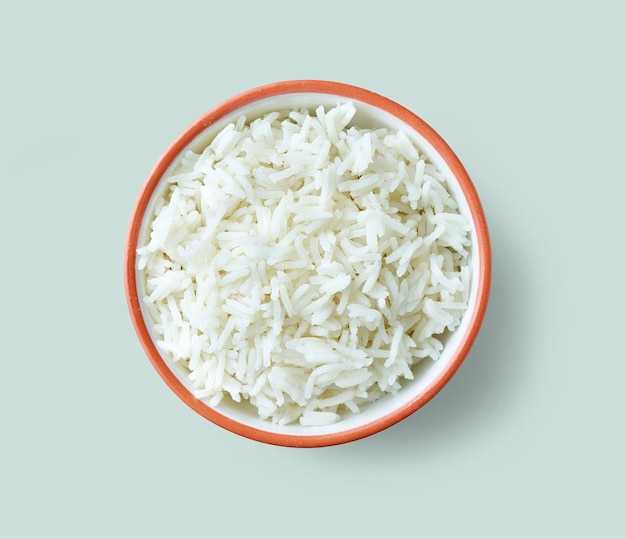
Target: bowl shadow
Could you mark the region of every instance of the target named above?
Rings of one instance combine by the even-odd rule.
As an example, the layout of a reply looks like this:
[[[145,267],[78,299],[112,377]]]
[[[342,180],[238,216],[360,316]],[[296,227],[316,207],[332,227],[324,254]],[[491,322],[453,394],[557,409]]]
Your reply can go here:
[[[440,451],[446,448],[455,447],[468,436],[481,436],[481,429],[489,428],[489,421],[502,413],[502,407],[517,397],[520,365],[510,361],[512,347],[517,347],[524,336],[524,324],[519,323],[519,316],[531,296],[524,286],[519,250],[515,250],[514,242],[502,232],[495,234],[491,232],[493,271],[489,304],[482,327],[470,352],[460,368],[448,383],[430,402],[402,421],[383,431],[358,441],[325,449],[334,451],[349,451],[351,457],[378,458],[386,454],[396,458],[404,453],[414,456],[416,452]]]

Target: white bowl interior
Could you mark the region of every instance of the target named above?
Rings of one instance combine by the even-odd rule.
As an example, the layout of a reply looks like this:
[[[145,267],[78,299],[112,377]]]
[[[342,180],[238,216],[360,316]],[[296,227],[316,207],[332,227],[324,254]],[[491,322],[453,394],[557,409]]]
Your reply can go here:
[[[383,110],[364,102],[335,95],[312,93],[294,93],[267,98],[254,102],[232,112],[211,125],[193,140],[181,153],[188,149],[200,152],[220,130],[244,113],[249,121],[273,111],[306,107],[312,111],[320,105],[331,107],[341,102],[352,101],[358,110],[352,124],[364,128],[387,127],[394,130],[403,130],[446,177],[449,189],[458,203],[460,212],[468,218],[471,227],[470,234],[472,245],[469,258],[471,281],[469,307],[456,331],[443,336],[444,349],[438,361],[423,360],[414,368],[415,378],[411,381],[405,381],[401,390],[396,394],[390,394],[362,408],[360,414],[346,412],[340,421],[332,425],[320,427],[302,426],[298,424],[280,426],[259,418],[254,407],[246,403],[234,403],[225,397],[215,410],[239,423],[272,433],[302,436],[310,436],[332,434],[360,427],[379,419],[406,405],[428,389],[444,372],[453,358],[454,353],[470,330],[470,322],[477,307],[477,279],[473,277],[480,273],[480,260],[476,255],[479,238],[476,232],[476,224],[463,191],[452,171],[444,159],[421,134],[398,118]],[[161,182],[153,194],[140,229],[139,243],[144,244],[149,238],[149,224],[155,201],[163,195],[168,186],[166,182]],[[164,362],[185,387],[193,394],[192,388],[183,369],[164,356]],[[145,287],[141,274],[137,272],[139,298],[145,297]],[[178,157],[165,172],[164,177],[178,163]],[[149,319],[142,304],[144,320]],[[148,323],[149,335],[156,337]]]

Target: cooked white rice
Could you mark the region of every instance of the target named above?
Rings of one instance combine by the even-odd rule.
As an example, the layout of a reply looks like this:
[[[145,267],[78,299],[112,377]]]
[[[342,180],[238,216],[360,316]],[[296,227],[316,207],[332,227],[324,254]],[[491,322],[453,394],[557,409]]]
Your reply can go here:
[[[156,203],[149,242],[138,249],[138,267],[147,292],[144,302],[158,346],[169,360],[183,366],[197,397],[216,407],[224,398],[252,403],[260,417],[281,424],[325,425],[338,421],[343,413],[358,413],[362,406],[400,388],[403,381],[413,379],[412,367],[422,360],[437,361],[443,347],[442,335],[457,328],[467,305],[469,286],[469,226],[448,189],[444,177],[402,131],[362,129],[349,125],[356,111],[351,102],[328,109],[275,112],[250,122],[243,116],[225,127],[200,154],[187,150],[166,180],[171,187]]]

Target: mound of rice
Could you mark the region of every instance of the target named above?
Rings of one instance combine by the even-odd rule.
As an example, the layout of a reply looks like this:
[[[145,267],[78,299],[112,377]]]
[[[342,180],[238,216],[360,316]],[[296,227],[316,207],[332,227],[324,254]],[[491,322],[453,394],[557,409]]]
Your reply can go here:
[[[469,226],[447,188],[445,179],[403,132],[350,126],[356,108],[349,102],[327,109],[274,112],[250,122],[243,116],[224,128],[200,154],[187,150],[167,179],[169,190],[155,205],[149,242],[138,249],[138,268],[146,289],[145,306],[161,352],[172,361],[183,366],[197,397],[216,407],[223,398],[252,403],[260,417],[281,424],[325,425],[338,421],[344,412],[355,412],[414,377],[412,367],[422,360],[436,361],[443,347],[441,335],[456,329],[467,306],[469,283]]]

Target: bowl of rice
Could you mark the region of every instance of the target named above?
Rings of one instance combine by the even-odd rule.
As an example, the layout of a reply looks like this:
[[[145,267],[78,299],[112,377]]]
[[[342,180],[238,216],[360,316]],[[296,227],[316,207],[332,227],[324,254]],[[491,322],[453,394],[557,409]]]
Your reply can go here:
[[[337,82],[300,80],[274,83],[240,93],[210,110],[179,135],[154,166],[141,190],[131,217],[125,249],[125,290],[132,323],[149,360],[170,389],[199,415],[234,433],[264,443],[296,447],[326,446],[349,442],[377,433],[409,416],[435,396],[460,367],[477,336],[487,307],[491,275],[491,256],[487,224],[477,192],[465,168],[447,143],[417,115],[395,102],[368,90]]]

